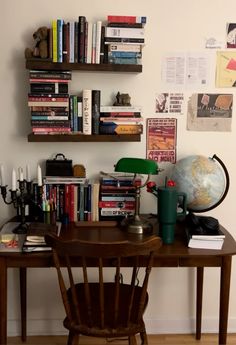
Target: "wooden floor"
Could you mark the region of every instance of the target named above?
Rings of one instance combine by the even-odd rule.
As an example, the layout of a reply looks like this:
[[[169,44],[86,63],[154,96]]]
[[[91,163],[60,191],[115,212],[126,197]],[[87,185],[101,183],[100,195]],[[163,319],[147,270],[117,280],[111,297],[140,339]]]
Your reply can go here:
[[[218,336],[211,334],[203,334],[201,340],[195,340],[194,335],[149,335],[148,337],[149,345],[218,345]],[[8,345],[24,344],[27,345],[66,345],[67,337],[65,336],[38,336],[36,337],[27,337],[27,342],[22,343],[19,337],[8,337]],[[128,341],[125,339],[107,340],[97,338],[87,337],[81,337],[79,345],[105,345],[109,344],[120,345],[128,345]],[[227,345],[236,345],[236,334],[229,334],[227,338]],[[136,339],[140,345],[139,338]]]

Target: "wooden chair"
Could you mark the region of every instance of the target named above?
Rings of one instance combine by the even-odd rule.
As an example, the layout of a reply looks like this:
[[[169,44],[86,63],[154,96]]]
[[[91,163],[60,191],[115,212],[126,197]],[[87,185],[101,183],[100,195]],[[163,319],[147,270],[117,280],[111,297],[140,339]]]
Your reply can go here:
[[[67,345],[74,345],[79,343],[79,335],[109,338],[128,337],[129,345],[137,345],[135,335],[139,333],[143,344],[148,344],[143,316],[148,300],[147,288],[149,276],[151,269],[154,252],[161,246],[161,241],[159,237],[155,236],[150,236],[144,239],[131,242],[127,240],[107,243],[74,240],[64,241],[58,237],[51,235],[46,235],[46,242],[53,248],[53,259],[57,271],[60,289],[66,313],[66,317],[64,321],[64,327],[68,329],[69,333]],[[94,268],[93,271],[93,282],[90,281],[90,277],[89,267],[96,267],[97,277],[97,283],[94,279]],[[126,275],[128,267],[132,267],[128,280],[128,282],[123,281],[125,275],[121,275],[125,265]],[[74,276],[80,271],[80,281],[78,284]],[[105,275],[109,275],[110,281],[105,280]],[[112,267],[108,272],[106,266]],[[64,265],[67,269],[61,269]],[[73,265],[78,267],[72,269]],[[114,271],[111,275],[110,270]]]

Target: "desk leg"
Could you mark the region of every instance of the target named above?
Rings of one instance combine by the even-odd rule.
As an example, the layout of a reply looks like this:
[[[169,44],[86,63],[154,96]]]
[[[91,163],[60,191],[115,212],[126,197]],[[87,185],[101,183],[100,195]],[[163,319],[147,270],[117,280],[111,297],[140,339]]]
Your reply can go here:
[[[204,267],[197,267],[197,282],[196,301],[196,339],[199,340],[201,339],[201,332],[202,314],[202,306],[203,288],[203,287]]]
[[[223,257],[222,258],[221,275],[220,292],[220,301],[219,322],[219,344],[222,345],[226,344],[227,338],[228,313],[229,301],[230,287],[231,269],[231,265],[232,257],[230,256],[225,256]]]
[[[26,272],[27,274],[27,268],[23,267],[22,267],[18,270],[20,270],[20,294],[21,312],[21,339],[24,343],[26,340],[26,310],[27,298],[26,300],[27,292],[26,294],[27,286],[27,277]]]
[[[7,272],[6,261],[4,257],[0,257],[0,344],[2,344],[6,345],[7,343]]]

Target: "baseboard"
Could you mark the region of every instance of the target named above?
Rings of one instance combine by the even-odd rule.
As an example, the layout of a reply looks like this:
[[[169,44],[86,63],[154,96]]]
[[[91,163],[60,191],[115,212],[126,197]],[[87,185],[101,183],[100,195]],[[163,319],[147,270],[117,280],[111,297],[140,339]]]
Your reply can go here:
[[[195,333],[195,320],[193,319],[170,320],[146,319],[145,321],[147,333],[150,334],[186,334]],[[63,326],[61,319],[50,319],[46,320],[27,320],[27,336],[42,335],[64,335],[68,333]],[[218,325],[219,323],[217,318],[212,319],[208,318],[202,320],[202,333],[218,333]],[[20,336],[20,329],[21,325],[19,320],[8,320],[8,336]],[[236,318],[231,318],[228,322],[228,333],[236,333]]]

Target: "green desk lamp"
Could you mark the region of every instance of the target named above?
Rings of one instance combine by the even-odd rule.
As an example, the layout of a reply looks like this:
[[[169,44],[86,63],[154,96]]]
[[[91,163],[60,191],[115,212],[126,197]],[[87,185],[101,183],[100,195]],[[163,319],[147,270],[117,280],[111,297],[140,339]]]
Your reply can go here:
[[[126,218],[122,221],[122,225],[126,227],[127,231],[130,233],[141,234],[148,233],[152,231],[152,225],[146,220],[141,218],[140,213],[140,189],[147,185],[148,181],[149,181],[150,175],[154,175],[158,174],[159,170],[156,162],[151,160],[146,159],[134,158],[121,158],[115,166],[115,171],[117,172],[134,173],[134,182],[137,174],[144,174],[148,175],[146,181],[140,186],[136,186],[135,207],[135,212],[134,216],[130,216]]]

